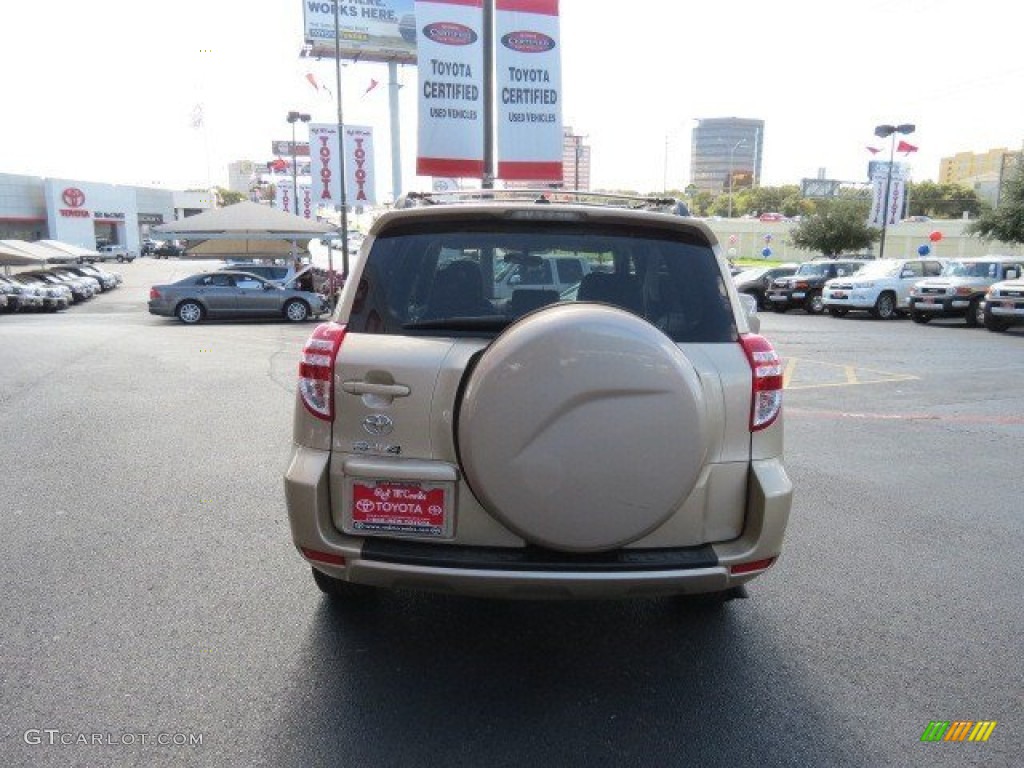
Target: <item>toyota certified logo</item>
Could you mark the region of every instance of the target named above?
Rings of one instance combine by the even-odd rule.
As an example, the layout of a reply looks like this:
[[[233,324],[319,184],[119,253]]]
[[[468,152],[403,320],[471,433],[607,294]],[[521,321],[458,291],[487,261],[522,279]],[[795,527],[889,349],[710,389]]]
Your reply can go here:
[[[72,208],[79,208],[85,203],[85,196],[83,191],[77,188],[66,188],[62,194],[62,198],[65,204]]]
[[[363,419],[363,427],[369,434],[378,436],[390,434],[394,427],[392,419],[386,415],[382,414],[373,414]]]
[[[547,35],[537,32],[523,30],[509,33],[502,36],[501,41],[502,45],[514,51],[524,53],[542,53],[547,52],[555,48],[556,44],[555,40]]]
[[[473,29],[464,25],[452,22],[435,22],[423,27],[423,33],[426,38],[436,43],[454,46],[462,46],[474,44],[479,37]]]

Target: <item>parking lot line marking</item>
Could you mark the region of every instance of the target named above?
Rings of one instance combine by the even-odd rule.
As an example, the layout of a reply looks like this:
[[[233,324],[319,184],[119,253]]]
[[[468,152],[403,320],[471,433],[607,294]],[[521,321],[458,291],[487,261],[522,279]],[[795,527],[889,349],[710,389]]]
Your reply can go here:
[[[831,387],[841,387],[859,385],[919,380],[921,377],[911,374],[890,372],[851,364],[829,363],[806,359],[788,358],[784,372],[783,385],[785,390],[794,390]],[[795,374],[798,360],[800,364],[799,377]]]
[[[789,383],[791,379],[797,363],[797,358],[789,358],[786,363],[783,375],[783,387],[784,389],[789,387]]]
[[[1014,416],[952,415],[913,413],[874,413],[837,411],[822,409],[804,408],[797,406],[787,406],[787,413],[815,417],[822,417],[830,419],[842,418],[854,420],[928,422],[950,424],[990,424],[1004,426],[1024,425],[1024,416]]]

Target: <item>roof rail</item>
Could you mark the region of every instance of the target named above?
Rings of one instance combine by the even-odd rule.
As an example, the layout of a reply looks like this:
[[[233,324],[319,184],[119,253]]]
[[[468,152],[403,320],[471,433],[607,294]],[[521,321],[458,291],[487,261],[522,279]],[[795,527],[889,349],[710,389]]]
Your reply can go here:
[[[670,213],[682,216],[690,216],[688,208],[683,201],[672,197],[658,197],[545,188],[526,188],[522,189],[479,189],[437,192],[410,192],[400,197],[395,204],[396,209],[439,205],[462,204],[484,202],[533,202],[539,204],[556,203],[611,206]]]

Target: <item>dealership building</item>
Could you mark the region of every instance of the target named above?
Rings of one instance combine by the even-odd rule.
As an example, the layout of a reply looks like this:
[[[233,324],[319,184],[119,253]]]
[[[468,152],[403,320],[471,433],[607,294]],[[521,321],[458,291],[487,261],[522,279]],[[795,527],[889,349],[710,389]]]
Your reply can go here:
[[[105,243],[124,245],[130,250],[139,251],[141,239],[148,236],[151,227],[199,213],[214,206],[207,191],[182,191],[118,185],[68,179],[48,178],[0,173],[0,238],[30,241],[50,239],[91,249]]]

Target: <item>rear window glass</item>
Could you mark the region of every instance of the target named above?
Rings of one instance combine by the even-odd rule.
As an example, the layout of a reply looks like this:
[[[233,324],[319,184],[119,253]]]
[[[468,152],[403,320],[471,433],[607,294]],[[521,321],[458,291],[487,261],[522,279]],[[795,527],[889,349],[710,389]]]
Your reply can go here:
[[[677,342],[728,342],[737,338],[731,308],[716,257],[706,241],[668,230],[586,226],[563,223],[472,221],[388,232],[376,238],[367,260],[348,322],[350,331],[374,333],[493,336],[526,313],[557,302],[595,301],[614,305],[645,318]],[[567,285],[554,282],[553,265],[561,276],[575,271],[576,282]]]

